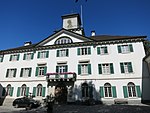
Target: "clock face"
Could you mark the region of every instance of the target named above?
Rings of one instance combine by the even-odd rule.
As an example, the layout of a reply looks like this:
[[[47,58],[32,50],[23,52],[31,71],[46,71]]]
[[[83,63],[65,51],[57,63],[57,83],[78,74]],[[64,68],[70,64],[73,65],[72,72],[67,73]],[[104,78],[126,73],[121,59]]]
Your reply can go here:
[[[72,22],[73,21],[69,20],[67,22],[67,28],[72,28],[73,26],[72,27]]]

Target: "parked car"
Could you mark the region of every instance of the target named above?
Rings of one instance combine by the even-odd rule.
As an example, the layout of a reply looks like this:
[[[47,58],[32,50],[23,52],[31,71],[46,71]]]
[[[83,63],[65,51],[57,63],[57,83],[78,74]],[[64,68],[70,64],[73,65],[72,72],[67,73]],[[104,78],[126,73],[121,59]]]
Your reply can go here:
[[[39,101],[34,100],[33,98],[23,97],[22,98],[18,98],[13,101],[12,105],[17,108],[19,107],[28,108],[35,108],[40,106],[41,105]]]

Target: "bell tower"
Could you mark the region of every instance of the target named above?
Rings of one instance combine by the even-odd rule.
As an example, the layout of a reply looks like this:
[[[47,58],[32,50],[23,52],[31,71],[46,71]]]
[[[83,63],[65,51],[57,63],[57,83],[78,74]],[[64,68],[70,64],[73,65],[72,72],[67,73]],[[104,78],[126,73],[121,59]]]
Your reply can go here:
[[[62,16],[62,18],[63,26],[61,26],[65,29],[72,31],[81,35],[84,35],[84,29],[80,26],[82,26],[80,16],[79,14],[68,14],[70,15],[66,15]]]

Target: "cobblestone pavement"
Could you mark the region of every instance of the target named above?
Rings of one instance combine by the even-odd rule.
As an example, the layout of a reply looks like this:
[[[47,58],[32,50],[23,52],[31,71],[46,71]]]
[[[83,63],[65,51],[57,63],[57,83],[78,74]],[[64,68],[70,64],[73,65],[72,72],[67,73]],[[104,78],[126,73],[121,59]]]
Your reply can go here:
[[[81,105],[54,105],[53,112],[54,113],[150,113],[150,106],[144,105],[95,105],[91,106]],[[16,108],[12,110],[6,111],[8,112],[1,111],[2,106],[1,108],[0,106],[0,113],[47,113],[46,108],[44,107],[40,107],[35,109],[27,110],[20,108]],[[4,111],[4,108],[3,109]]]

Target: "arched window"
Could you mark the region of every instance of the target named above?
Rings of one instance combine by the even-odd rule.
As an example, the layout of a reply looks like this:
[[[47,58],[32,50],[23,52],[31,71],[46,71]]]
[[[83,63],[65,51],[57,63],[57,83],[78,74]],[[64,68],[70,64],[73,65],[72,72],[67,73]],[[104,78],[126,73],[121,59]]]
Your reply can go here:
[[[128,88],[128,93],[129,97],[136,97],[136,91],[135,84],[131,82],[129,82],[127,86]]]
[[[6,88],[6,96],[9,95],[10,97],[11,93],[11,85],[9,83]]]
[[[65,36],[61,37],[55,41],[55,44],[63,44],[72,43],[73,41],[68,37]]]
[[[82,86],[82,97],[89,97],[89,92],[88,89],[89,91],[88,84],[87,83],[83,83]]]
[[[26,96],[26,89],[27,87],[24,83],[21,87],[21,94],[19,95],[23,96]]]
[[[112,91],[110,83],[105,83],[104,86],[104,91],[105,97],[112,97]]]
[[[37,86],[37,96],[42,96],[42,86],[43,85],[39,84]]]

